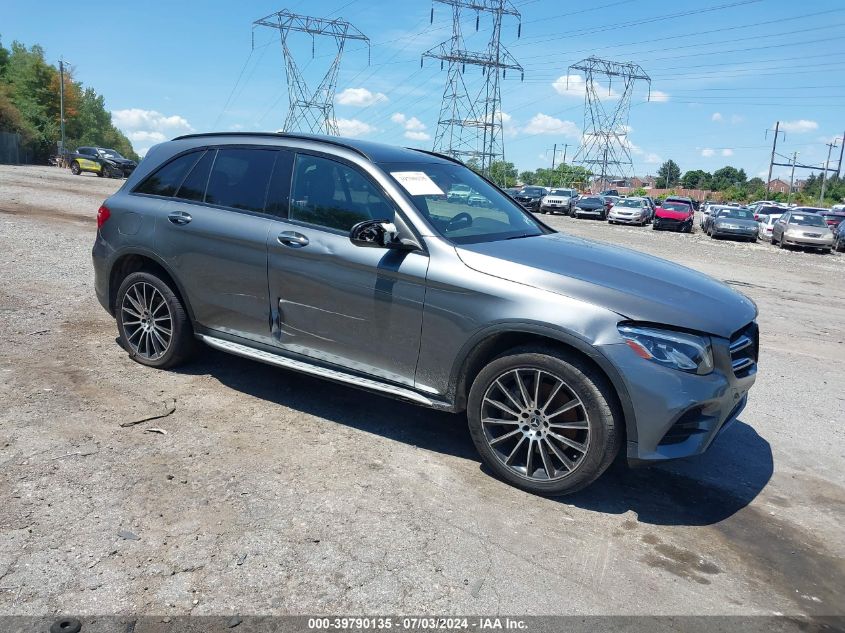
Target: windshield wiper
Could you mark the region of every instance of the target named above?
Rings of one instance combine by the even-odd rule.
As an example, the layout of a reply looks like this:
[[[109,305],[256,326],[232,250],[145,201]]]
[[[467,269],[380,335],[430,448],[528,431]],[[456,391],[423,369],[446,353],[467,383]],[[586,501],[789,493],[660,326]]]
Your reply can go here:
[[[520,234],[522,235],[517,235],[505,238],[506,240],[521,239],[523,238],[532,237],[540,235],[541,234]]]

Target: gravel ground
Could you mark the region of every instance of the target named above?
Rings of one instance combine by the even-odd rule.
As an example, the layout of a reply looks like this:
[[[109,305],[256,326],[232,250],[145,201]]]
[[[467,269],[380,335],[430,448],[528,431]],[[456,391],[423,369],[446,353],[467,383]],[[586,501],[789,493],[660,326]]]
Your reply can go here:
[[[90,257],[96,208],[121,183],[54,169],[0,166],[0,339],[0,615],[101,614],[515,613],[534,614],[845,614],[845,518],[843,344],[845,257],[780,251],[767,244],[738,243],[567,218],[543,216],[557,229],[650,252],[726,280],[758,302],[762,335],[759,377],[743,417],[702,457],[637,471],[616,467],[583,493],[559,501],[529,496],[494,479],[481,467],[462,417],[430,411],[208,350],[196,362],[176,372],[160,372],[135,365],[115,342],[116,327],[94,298]],[[126,428],[121,423],[173,411],[164,417]]]

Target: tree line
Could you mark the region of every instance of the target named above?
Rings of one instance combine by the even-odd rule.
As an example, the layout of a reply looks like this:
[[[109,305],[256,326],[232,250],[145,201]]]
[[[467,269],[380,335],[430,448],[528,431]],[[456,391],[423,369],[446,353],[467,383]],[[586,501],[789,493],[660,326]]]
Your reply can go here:
[[[29,48],[15,40],[7,50],[0,40],[0,131],[20,133],[26,150],[31,151],[34,162],[46,163],[49,157],[57,153],[60,137],[60,93],[61,77],[58,67],[47,62],[43,48],[36,44]],[[104,98],[93,89],[75,80],[66,67],[64,75],[65,147],[72,150],[79,146],[101,146],[115,149],[126,157],[139,160],[128,138],[113,125],[110,112],[106,108]]]

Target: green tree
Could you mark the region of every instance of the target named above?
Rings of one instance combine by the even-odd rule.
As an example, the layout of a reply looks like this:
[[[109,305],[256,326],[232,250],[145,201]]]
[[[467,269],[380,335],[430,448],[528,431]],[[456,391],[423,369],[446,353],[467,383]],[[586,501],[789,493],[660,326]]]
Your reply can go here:
[[[747,182],[747,175],[743,169],[737,169],[731,166],[726,166],[712,173],[711,188],[718,191],[725,191],[731,187],[741,187]]]
[[[519,175],[519,181],[526,185],[531,185],[536,183],[535,173],[530,171],[522,171]]]
[[[644,187],[640,187],[631,191],[629,195],[633,197],[639,197],[648,195],[647,191]]]
[[[711,176],[709,172],[698,169],[689,171],[686,172],[681,179],[682,187],[688,189],[708,189],[710,185]]]
[[[516,184],[517,178],[517,170],[513,163],[502,161],[494,161],[490,166],[490,179],[494,182],[503,187],[512,187]]]
[[[674,185],[677,185],[680,179],[681,171],[677,163],[670,159],[664,162],[658,171],[658,175],[655,182],[657,188],[668,188]]]

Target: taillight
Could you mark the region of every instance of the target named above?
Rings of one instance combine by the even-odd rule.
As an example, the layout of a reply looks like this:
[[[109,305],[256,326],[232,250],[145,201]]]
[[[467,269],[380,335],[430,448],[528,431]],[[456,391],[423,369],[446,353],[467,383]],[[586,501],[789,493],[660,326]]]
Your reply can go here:
[[[99,230],[105,223],[110,217],[110,211],[105,205],[101,205],[97,212],[97,229]]]

